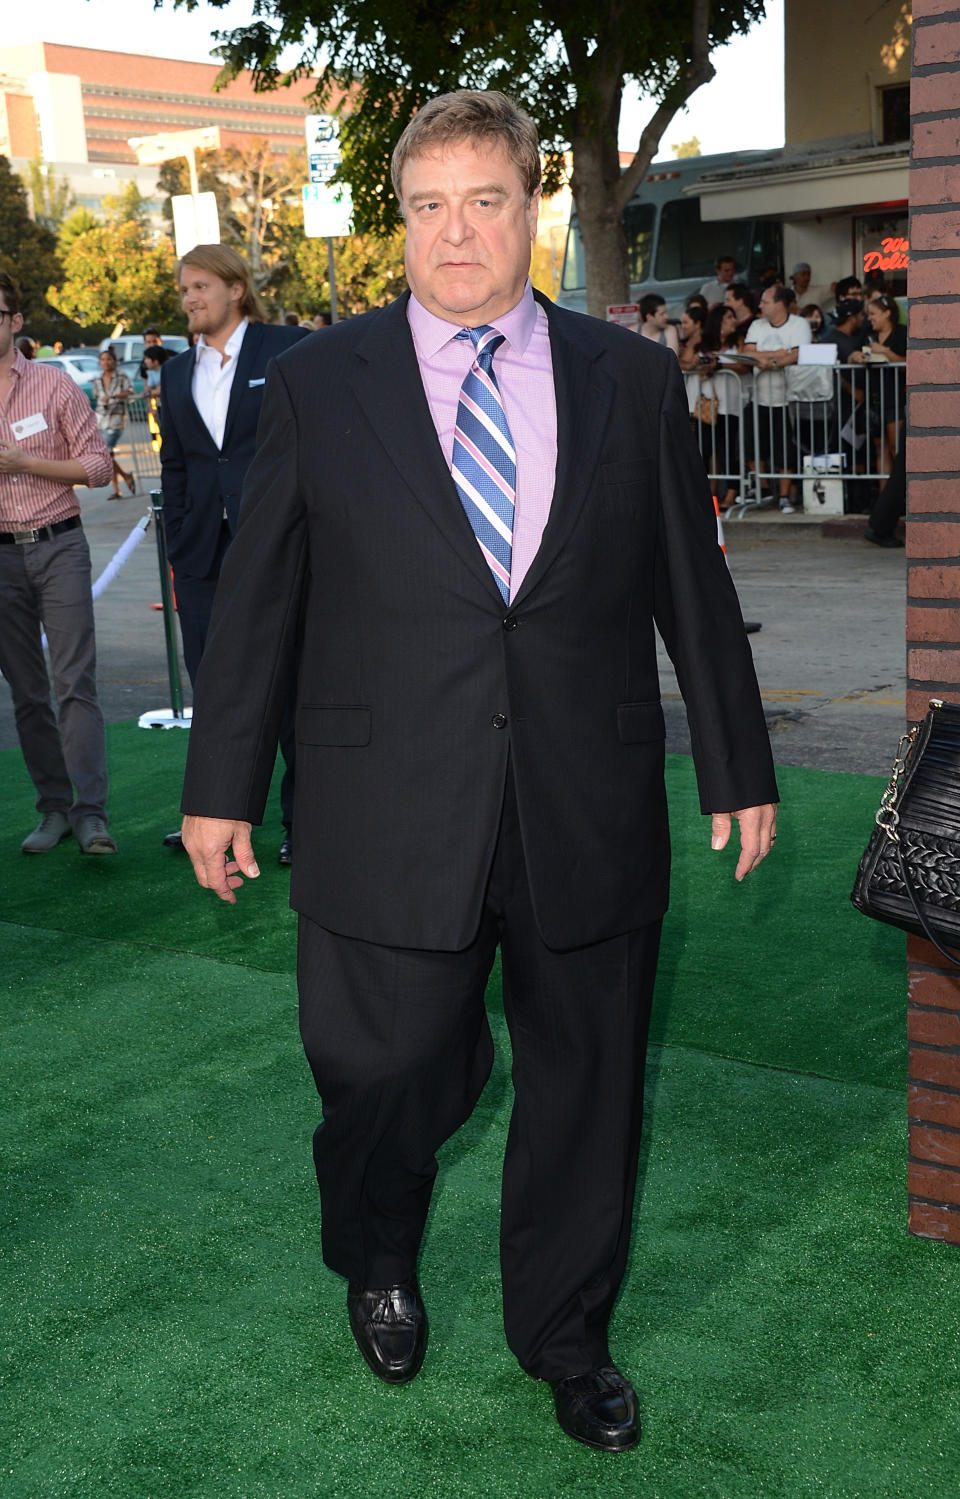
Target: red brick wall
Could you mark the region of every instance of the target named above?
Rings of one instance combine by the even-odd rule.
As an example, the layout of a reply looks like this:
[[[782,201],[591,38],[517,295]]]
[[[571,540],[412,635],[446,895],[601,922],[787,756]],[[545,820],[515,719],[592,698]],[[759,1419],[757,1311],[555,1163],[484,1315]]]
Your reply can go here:
[[[913,10],[912,142],[910,235],[907,471],[908,497],[907,718],[922,718],[931,695],[960,701],[960,210],[960,155],[957,108],[960,97],[960,27],[956,0],[916,0]],[[911,937],[908,941],[909,999],[909,1225],[911,1232],[960,1244],[960,980],[927,942]]]

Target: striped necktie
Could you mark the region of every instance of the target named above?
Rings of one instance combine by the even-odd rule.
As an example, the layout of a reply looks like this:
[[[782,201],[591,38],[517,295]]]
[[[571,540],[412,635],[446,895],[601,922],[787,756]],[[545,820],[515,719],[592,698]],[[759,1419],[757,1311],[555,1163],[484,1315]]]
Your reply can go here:
[[[489,325],[459,332],[456,337],[473,341],[475,357],[461,387],[452,454],[452,476],[471,527],[505,601],[509,602],[516,481],[516,454],[492,363],[494,354],[505,338]]]

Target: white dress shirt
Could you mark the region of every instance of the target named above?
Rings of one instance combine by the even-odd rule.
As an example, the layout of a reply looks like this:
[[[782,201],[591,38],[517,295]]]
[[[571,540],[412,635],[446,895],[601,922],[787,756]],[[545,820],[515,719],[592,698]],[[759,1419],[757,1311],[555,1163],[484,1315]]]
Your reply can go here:
[[[222,357],[220,351],[207,344],[203,335],[198,339],[192,385],[193,400],[217,448],[222,446],[230,395],[239,353],[249,320],[244,318],[228,339]]]

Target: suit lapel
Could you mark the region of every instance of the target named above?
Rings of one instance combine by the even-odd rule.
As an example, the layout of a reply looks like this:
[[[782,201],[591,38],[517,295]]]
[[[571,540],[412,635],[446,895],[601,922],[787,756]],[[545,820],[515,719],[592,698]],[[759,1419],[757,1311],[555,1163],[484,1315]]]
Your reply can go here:
[[[195,350],[191,349],[171,362],[170,371],[166,376],[167,385],[164,399],[171,405],[173,419],[183,442],[192,431],[194,445],[203,444],[215,455],[218,450],[200,414],[193,397],[192,384],[196,359]]]
[[[502,599],[491,572],[482,555],[454,485],[435,431],[406,314],[407,296],[383,309],[373,320],[357,350],[358,366],[349,382],[361,406],[388,455],[427,514],[464,563],[502,606]]]
[[[549,300],[536,296],[547,312],[557,411],[557,462],[554,492],[549,515],[539,547],[513,603],[521,603],[544,576],[572,532],[590,488],[601,453],[615,393],[614,379],[598,364],[603,350],[592,334],[590,320],[559,312]]]
[[[264,337],[264,325],[260,323],[248,323],[243,338],[231,387],[225,424],[221,452],[227,451],[232,434],[232,428],[238,407],[249,387],[249,380]]]

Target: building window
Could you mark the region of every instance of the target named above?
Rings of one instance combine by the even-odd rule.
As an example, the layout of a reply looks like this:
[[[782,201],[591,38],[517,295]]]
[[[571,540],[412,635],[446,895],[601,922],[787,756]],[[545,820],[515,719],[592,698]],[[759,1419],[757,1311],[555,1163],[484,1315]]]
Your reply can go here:
[[[881,144],[891,144],[910,140],[910,90],[907,84],[881,89]]]

